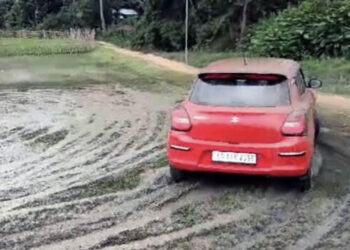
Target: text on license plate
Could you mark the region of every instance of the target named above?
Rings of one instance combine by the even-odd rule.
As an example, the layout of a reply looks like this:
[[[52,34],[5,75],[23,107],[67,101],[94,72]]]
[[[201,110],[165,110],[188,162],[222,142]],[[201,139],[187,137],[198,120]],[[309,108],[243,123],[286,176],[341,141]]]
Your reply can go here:
[[[244,164],[249,164],[253,165],[257,164],[257,156],[256,154],[242,153],[224,152],[214,151],[212,153],[212,161],[215,162],[231,163]]]

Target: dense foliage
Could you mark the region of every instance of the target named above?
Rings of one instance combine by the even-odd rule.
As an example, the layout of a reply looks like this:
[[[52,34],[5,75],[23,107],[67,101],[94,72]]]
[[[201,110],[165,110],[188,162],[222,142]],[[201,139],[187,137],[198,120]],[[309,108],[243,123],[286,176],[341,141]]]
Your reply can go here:
[[[189,44],[191,48],[210,48],[210,50],[238,49],[245,48],[255,54],[296,58],[318,56],[335,56],[350,55],[350,0],[199,0],[189,0]],[[108,30],[104,33],[102,38],[122,45],[139,48],[158,49],[168,51],[178,51],[184,48],[184,40],[185,0],[102,0],[104,17]],[[70,28],[91,28],[100,30],[101,25],[100,0],[0,0],[0,29],[11,30],[21,29],[38,30],[66,30]],[[140,13],[140,18],[122,20],[117,17],[119,8],[134,8]]]
[[[309,0],[296,7],[287,9],[277,16],[266,20],[257,25],[251,34],[248,46],[251,52],[265,55],[300,59],[304,57],[337,56],[350,56],[350,1],[346,0],[336,0],[332,1],[316,0]]]
[[[276,13],[280,10],[301,1],[298,0],[272,0],[268,1],[264,0],[190,0],[190,9],[189,24],[190,22],[189,42],[191,47],[203,47],[210,46],[211,49],[221,49],[225,48],[234,49],[240,41],[243,10],[244,3],[247,2],[248,6],[246,14],[247,20],[246,26],[256,23],[260,18],[268,16],[272,13]],[[146,46],[164,50],[172,51],[182,49],[184,45],[184,39],[185,1],[171,0],[148,0],[144,2],[144,14],[136,26],[135,35],[132,40],[132,45],[138,47],[144,47]]]
[[[48,29],[63,30],[69,28],[96,28],[100,27],[99,4],[99,0],[0,0],[0,29],[19,29],[23,28],[38,29]],[[123,7],[127,7],[140,8],[141,0],[103,0],[104,4],[104,13],[107,24],[113,24],[113,11]]]
[[[116,40],[124,41],[126,36],[129,44],[135,47],[148,47],[172,51],[183,49],[184,41],[185,1],[171,0],[103,0],[104,9],[103,13],[109,30],[108,35]],[[243,25],[247,27],[257,22],[261,18],[277,12],[292,4],[296,4],[302,0],[189,0],[190,6],[190,46],[200,47],[207,46],[214,48],[228,48],[232,49],[239,43],[246,30],[241,28],[242,24],[243,11],[245,3],[248,7],[245,13],[246,20]],[[101,28],[99,0],[0,0],[0,29],[28,29],[65,30],[69,28]],[[118,19],[116,12],[121,8],[133,8],[143,15],[131,25],[135,31],[131,33],[116,31],[115,26],[130,26],[129,20],[123,21]]]

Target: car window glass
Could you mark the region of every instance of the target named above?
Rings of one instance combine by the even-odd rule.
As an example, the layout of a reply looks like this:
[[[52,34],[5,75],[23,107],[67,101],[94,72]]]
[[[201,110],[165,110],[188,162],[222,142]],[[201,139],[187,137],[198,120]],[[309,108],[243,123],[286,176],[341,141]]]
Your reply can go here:
[[[284,80],[272,83],[267,80],[228,79],[203,80],[199,79],[194,88],[192,93],[191,100],[193,103],[202,105],[225,106],[248,107],[267,107],[286,106],[290,104],[290,100],[288,82]]]

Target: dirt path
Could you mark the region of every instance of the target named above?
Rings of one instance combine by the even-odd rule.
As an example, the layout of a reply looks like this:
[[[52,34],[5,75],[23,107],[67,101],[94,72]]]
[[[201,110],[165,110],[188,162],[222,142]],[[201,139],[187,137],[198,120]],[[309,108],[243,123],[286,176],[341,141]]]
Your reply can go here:
[[[108,43],[104,42],[100,42],[100,44],[112,49],[117,53],[128,56],[144,60],[148,62],[156,64],[169,70],[184,73],[195,75],[199,72],[198,68],[187,65],[183,63],[171,60],[158,56],[151,54],[145,54],[141,52],[133,51],[126,49],[120,48]],[[327,94],[323,94],[319,93],[319,103],[323,105],[327,105],[341,108],[346,109],[350,109],[350,98],[346,98],[338,95]]]
[[[327,128],[322,134],[319,146],[324,161],[323,168],[312,191],[304,194],[297,191],[293,181],[235,176],[193,175],[188,181],[177,184],[170,181],[165,156],[166,133],[169,125],[168,112],[180,97],[173,94],[155,94],[123,88],[118,85],[107,84],[76,89],[35,89],[24,91],[13,89],[2,89],[0,93],[1,116],[0,131],[0,249],[205,249],[284,249],[288,247],[300,249],[347,249],[350,242],[350,199],[349,188],[350,140],[334,125],[333,120],[338,120],[338,114],[329,114]]]
[[[198,71],[198,69],[194,67],[184,64],[183,63],[174,61],[161,57],[151,54],[146,54],[139,52],[121,48],[105,42],[98,42],[102,45],[112,49],[117,53],[123,55],[144,60],[147,62],[154,64],[172,71],[189,74],[196,74]]]

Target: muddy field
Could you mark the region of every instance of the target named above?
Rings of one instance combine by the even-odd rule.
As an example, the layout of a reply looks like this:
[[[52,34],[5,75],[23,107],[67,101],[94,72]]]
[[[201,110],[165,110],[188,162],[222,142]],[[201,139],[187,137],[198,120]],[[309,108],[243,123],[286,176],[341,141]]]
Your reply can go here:
[[[300,193],[295,187],[295,182],[275,179],[209,175],[194,175],[184,183],[177,184],[170,181],[165,155],[166,132],[168,127],[168,112],[181,96],[140,92],[112,85],[100,85],[73,89],[1,89],[0,94],[1,116],[0,133],[0,249],[103,249],[296,249],[347,249],[350,242],[350,192],[349,188],[350,166],[350,140],[342,125],[333,125],[332,119],[339,121],[337,113],[328,116],[319,146],[319,155],[323,155],[323,168],[316,182],[316,187],[309,193]]]

